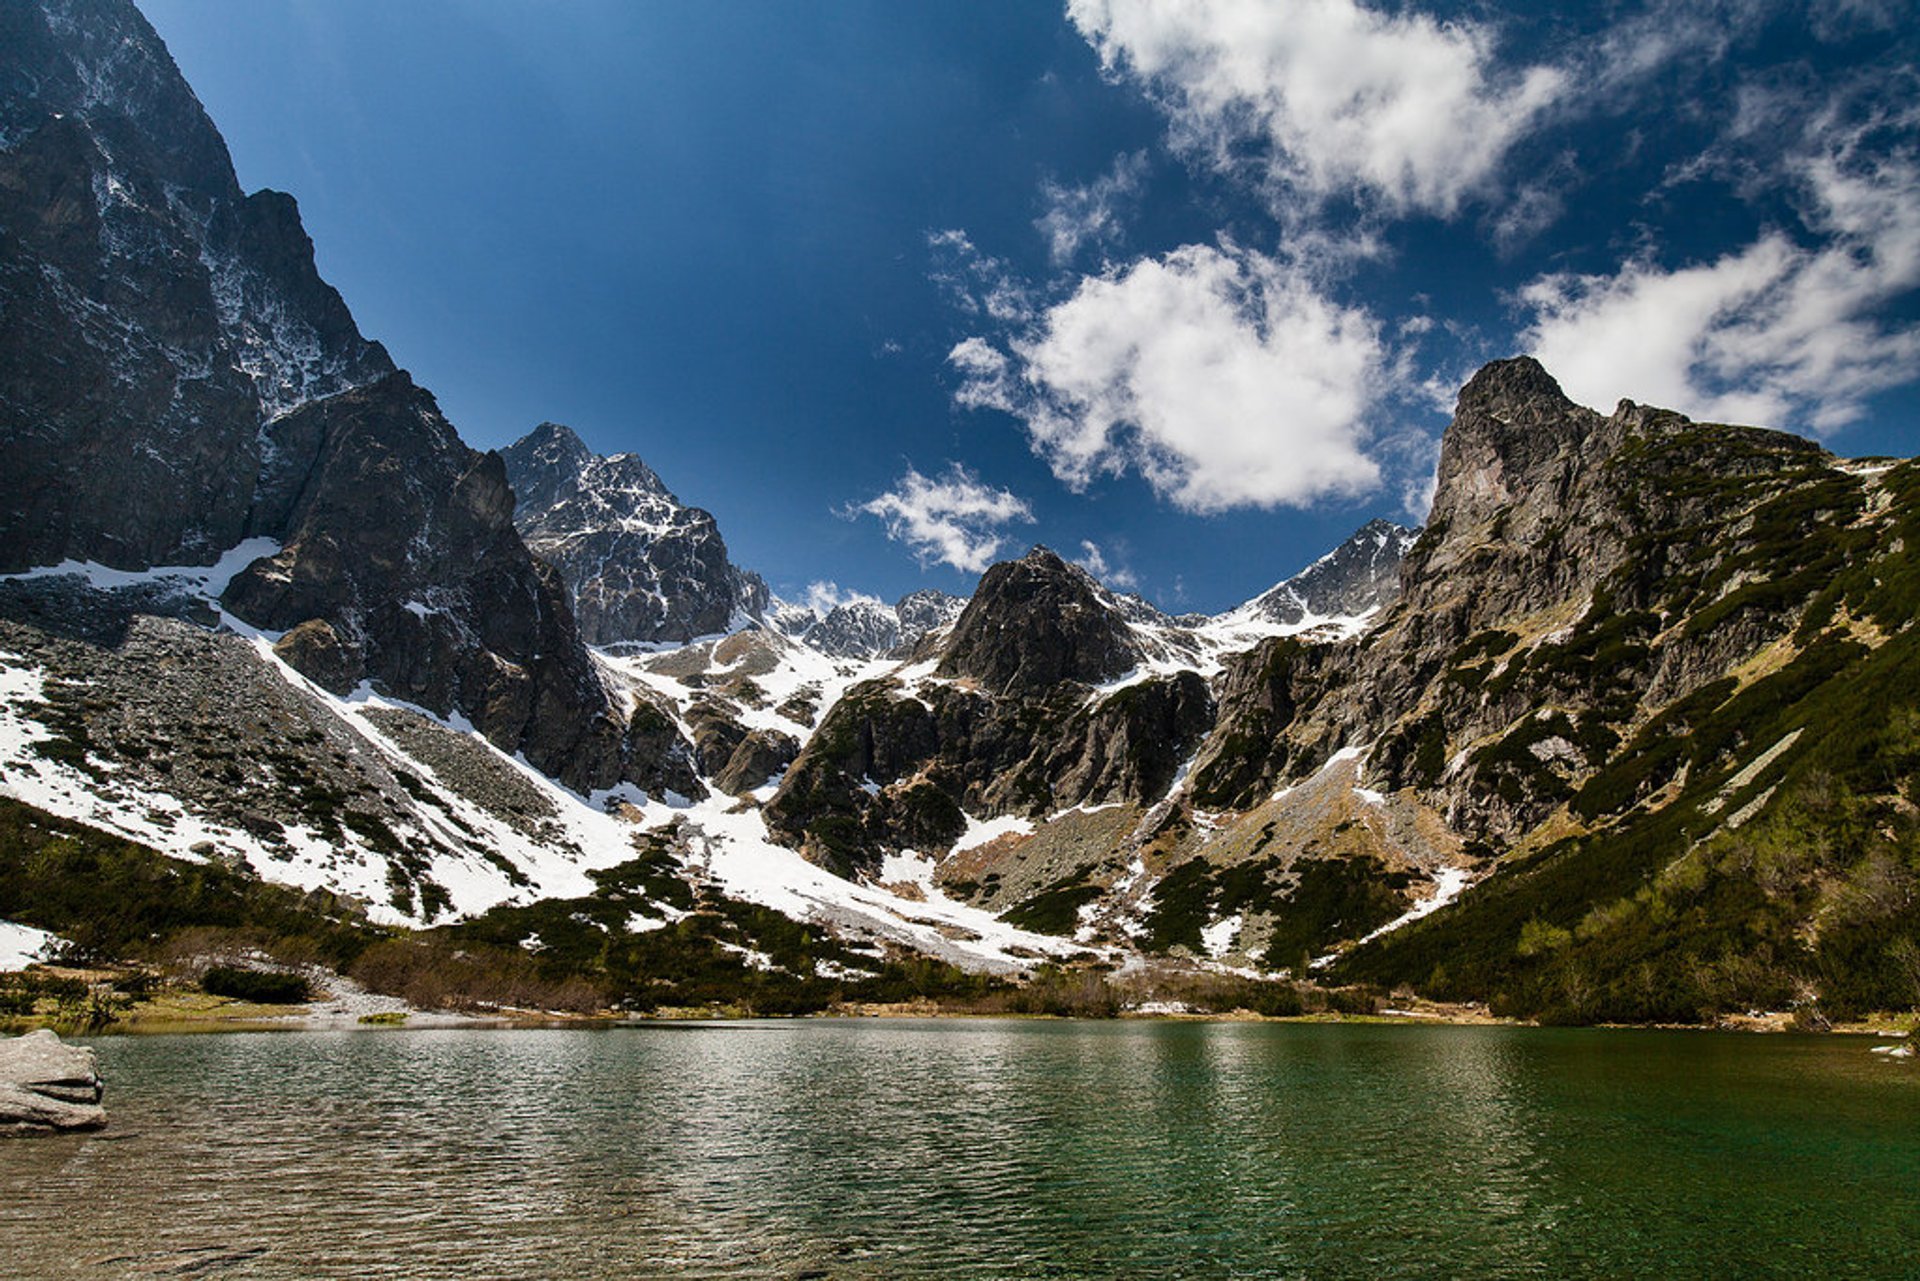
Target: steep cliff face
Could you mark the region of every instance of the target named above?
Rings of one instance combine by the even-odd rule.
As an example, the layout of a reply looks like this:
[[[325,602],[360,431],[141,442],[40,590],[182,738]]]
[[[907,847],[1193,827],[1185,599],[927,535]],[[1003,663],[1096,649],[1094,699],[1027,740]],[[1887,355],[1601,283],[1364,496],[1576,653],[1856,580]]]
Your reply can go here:
[[[1242,805],[1262,788],[1317,767],[1342,746],[1374,743],[1369,775],[1380,788],[1415,787],[1468,838],[1511,843],[1545,818],[1651,709],[1707,685],[1791,630],[1817,586],[1799,563],[1821,532],[1842,528],[1864,509],[1865,481],[1847,474],[1818,445],[1783,433],[1692,423],[1680,415],[1623,403],[1611,417],[1571,404],[1536,362],[1524,358],[1491,365],[1466,386],[1445,440],[1431,522],[1402,564],[1400,600],[1367,637],[1330,651],[1269,642],[1232,668],[1222,686],[1222,728],[1196,770],[1196,794],[1209,804]],[[1764,594],[1749,589],[1756,575],[1775,582]]]
[[[205,563],[243,538],[262,468],[299,470],[309,460],[275,456],[260,434],[264,422],[302,403],[378,378],[393,369],[383,349],[361,337],[337,294],[320,280],[292,198],[276,192],[240,193],[223,143],[148,24],[130,5],[106,0],[62,0],[44,5],[11,4],[0,18],[0,330],[0,468],[36,483],[11,486],[0,506],[0,570],[73,558],[138,569],[154,563]]]
[[[512,525],[513,497],[498,457],[474,453],[377,343],[362,338],[340,296],[320,279],[293,198],[274,192],[241,194],[223,143],[149,24],[123,0],[49,0],[0,12],[0,416],[0,469],[22,479],[0,499],[0,571],[81,559],[133,570],[157,564],[205,565],[247,538],[268,538],[282,547],[232,578],[223,604],[245,623],[288,634],[279,652],[296,667],[337,692],[367,679],[380,691],[471,722],[495,742],[576,787],[695,787],[684,746],[636,729],[583,650],[562,587],[530,557]]]
[[[729,631],[764,614],[770,598],[760,577],[732,565],[715,520],[708,512],[682,504],[640,458],[631,454],[597,457],[567,427],[547,422],[502,452],[509,480],[519,500],[515,523],[532,551],[557,569],[568,587],[582,634],[590,644],[684,642]]]

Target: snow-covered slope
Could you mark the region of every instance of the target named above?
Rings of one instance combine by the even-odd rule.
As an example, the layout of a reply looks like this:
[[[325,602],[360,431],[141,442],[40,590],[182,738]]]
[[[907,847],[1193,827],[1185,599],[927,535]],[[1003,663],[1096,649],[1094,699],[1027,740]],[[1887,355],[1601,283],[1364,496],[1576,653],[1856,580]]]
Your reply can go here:
[[[665,834],[686,879],[862,940],[903,947],[979,970],[1020,970],[1035,957],[1077,950],[1066,941],[1015,929],[909,875],[898,885],[858,884],[833,876],[768,840],[756,807],[716,791],[701,800],[623,786],[582,796],[487,742],[466,723],[381,697],[366,685],[336,697],[278,660],[272,637],[219,614],[219,591],[224,565],[131,574],[83,564],[0,580],[0,589],[68,592],[67,614],[112,613],[116,601],[143,609],[157,589],[222,619],[219,633],[179,619],[129,613],[119,647],[109,650],[0,620],[0,791],[54,814],[114,830],[176,857],[244,862],[270,879],[302,887],[324,887],[361,898],[376,919],[409,924],[477,913],[495,904],[587,894],[591,871],[630,861],[643,834]],[[867,671],[781,640],[781,664],[761,672],[760,698],[732,685],[727,703],[754,726],[806,732],[808,703],[828,700]],[[730,663],[702,661],[689,684],[649,672],[630,659],[606,659],[609,676],[629,682],[632,697],[721,685]],[[675,653],[711,660],[712,645]],[[731,666],[759,666],[734,653]]]

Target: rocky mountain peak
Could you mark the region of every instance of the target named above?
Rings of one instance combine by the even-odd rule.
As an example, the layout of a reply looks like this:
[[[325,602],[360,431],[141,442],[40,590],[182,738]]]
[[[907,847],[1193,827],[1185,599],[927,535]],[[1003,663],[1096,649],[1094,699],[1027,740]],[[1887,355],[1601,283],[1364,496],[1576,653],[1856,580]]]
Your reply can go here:
[[[1461,390],[1453,420],[1443,438],[1436,490],[1428,525],[1444,531],[1488,519],[1501,508],[1520,499],[1546,497],[1563,488],[1590,448],[1605,418],[1569,400],[1549,373],[1533,358],[1523,356],[1487,364]]]
[[[146,20],[125,0],[51,0],[0,8],[0,225],[9,233],[0,264],[0,309],[15,320],[0,330],[0,472],[36,478],[0,507],[0,567],[17,568],[75,557],[136,570],[157,563],[209,563],[244,537],[260,488],[272,475],[301,472],[312,459],[276,453],[262,427],[307,403],[380,379],[394,368],[383,348],[362,338],[340,296],[321,280],[293,198],[273,191],[242,196],[223,141]]]
[[[1309,618],[1358,618],[1391,602],[1398,594],[1401,561],[1417,540],[1420,531],[1377,518],[1368,522],[1333,550],[1299,573],[1240,608],[1259,616],[1291,627]]]
[[[1040,545],[1019,559],[993,565],[982,577],[978,588],[956,623],[939,668],[942,674],[972,678],[994,693],[1030,694],[1068,680],[1097,684],[1127,672],[1140,661],[1125,619],[1103,601],[1099,587],[1087,573]]]
[[[891,605],[872,597],[857,597],[832,606],[824,616],[816,616],[812,610],[800,607],[808,620],[795,630],[789,622],[783,627],[810,647],[835,657],[868,658],[897,655],[918,642],[928,633],[952,623],[964,609],[967,600],[936,589],[920,589],[907,594]],[[795,607],[783,606],[785,612]]]
[[[569,427],[545,422],[501,453],[518,503],[514,522],[530,548],[557,569],[570,590],[582,635],[592,644],[681,642],[730,630],[743,618],[759,618],[768,606],[768,592],[759,577],[733,566],[713,516],[703,510],[682,504],[638,454],[595,455]]]

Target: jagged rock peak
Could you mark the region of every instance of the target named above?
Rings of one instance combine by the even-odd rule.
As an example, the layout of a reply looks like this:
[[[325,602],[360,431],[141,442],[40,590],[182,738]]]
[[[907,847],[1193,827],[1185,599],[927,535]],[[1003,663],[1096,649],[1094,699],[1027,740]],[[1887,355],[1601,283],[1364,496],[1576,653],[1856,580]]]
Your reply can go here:
[[[994,693],[1014,695],[1037,692],[1068,680],[1095,684],[1118,676],[1138,665],[1139,654],[1125,618],[1105,601],[1096,581],[1043,545],[1035,547],[1020,559],[993,565],[982,577],[978,588],[956,623],[939,666],[943,674],[972,678]]]
[[[1359,618],[1391,602],[1398,594],[1401,561],[1417,540],[1421,531],[1377,518],[1366,523],[1334,549],[1297,574],[1279,584],[1234,613],[1248,612],[1287,625],[1299,624],[1310,617],[1328,619]]]
[[[1463,386],[1457,401],[1457,412],[1482,411],[1503,421],[1532,409],[1559,412],[1573,404],[1550,373],[1533,357],[1523,355],[1490,362],[1484,366]]]
[[[1488,519],[1501,508],[1524,497],[1551,497],[1595,448],[1595,438],[1606,418],[1571,401],[1537,360],[1524,356],[1490,363],[1473,376],[1461,392],[1453,419],[1443,437],[1436,490],[1428,525],[1442,530]]]
[[[76,557],[136,570],[157,563],[209,563],[240,539],[266,472],[299,470],[307,460],[265,456],[261,427],[303,405],[378,379],[394,368],[384,349],[361,336],[339,295],[320,278],[293,198],[270,190],[243,197],[221,138],[146,20],[125,0],[50,0],[0,6],[0,225],[7,233],[0,273],[0,364],[0,474],[35,478],[12,502],[0,505],[0,567],[11,569]]]
[[[919,589],[903,596],[891,606],[874,597],[857,596],[832,606],[823,617],[810,609],[781,604],[775,626],[799,637],[808,646],[835,657],[870,658],[903,654],[929,633],[951,624],[966,606],[966,600],[936,589]],[[794,627],[795,609],[808,620]]]
[[[501,452],[518,504],[514,522],[532,550],[553,565],[565,580],[583,636],[592,644],[674,642],[725,632],[764,614],[770,598],[760,577],[733,566],[714,518],[705,510],[683,505],[638,454],[596,455],[567,427],[549,421]]]

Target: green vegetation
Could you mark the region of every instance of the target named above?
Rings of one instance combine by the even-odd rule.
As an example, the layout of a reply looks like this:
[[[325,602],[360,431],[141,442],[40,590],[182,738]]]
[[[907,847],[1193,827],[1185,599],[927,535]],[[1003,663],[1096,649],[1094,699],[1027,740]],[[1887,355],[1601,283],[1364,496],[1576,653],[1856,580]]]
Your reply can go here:
[[[1302,956],[1323,953],[1340,941],[1360,937],[1404,912],[1409,874],[1390,872],[1372,856],[1301,858],[1288,864],[1276,859],[1254,859],[1220,868],[1196,858],[1175,868],[1153,887],[1153,908],[1146,914],[1140,945],[1150,952],[1167,952],[1178,946],[1198,954],[1202,949],[1202,931],[1211,921],[1237,915],[1261,914],[1273,920],[1273,933],[1262,960],[1270,969],[1299,968]]]
[[[1573,801],[1576,812],[1612,823],[1512,862],[1461,902],[1356,951],[1335,969],[1343,979],[1412,984],[1429,998],[1489,1000],[1497,1012],[1568,1022],[1695,1022],[1756,1008],[1800,1011],[1809,1023],[1920,1003],[1920,817],[1915,780],[1920,773],[1920,633],[1907,630],[1874,651],[1834,635],[1821,636],[1793,662],[1735,694],[1732,681],[1717,682],[1664,710]],[[1797,729],[1800,736],[1768,766],[1733,783],[1742,768]],[[1656,811],[1636,807],[1660,787],[1678,784],[1678,795]]]
[[[201,980],[201,987],[209,994],[262,1004],[300,1004],[312,999],[307,979],[296,973],[247,969],[230,966],[216,966],[207,970]]]
[[[1058,880],[1000,914],[1001,918],[1019,928],[1041,933],[1064,936],[1075,933],[1080,909],[1100,896],[1102,888],[1086,879],[1086,869]]]

